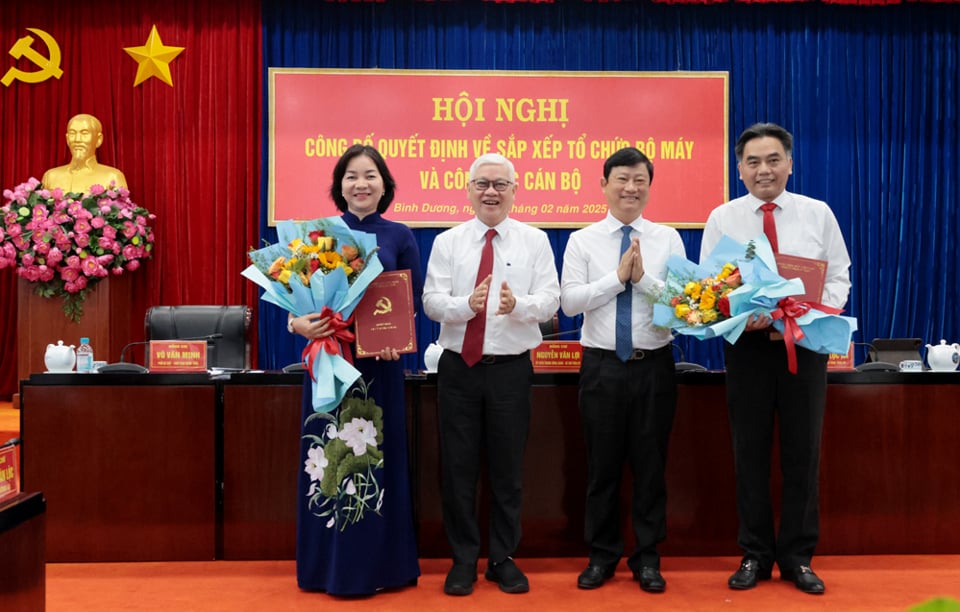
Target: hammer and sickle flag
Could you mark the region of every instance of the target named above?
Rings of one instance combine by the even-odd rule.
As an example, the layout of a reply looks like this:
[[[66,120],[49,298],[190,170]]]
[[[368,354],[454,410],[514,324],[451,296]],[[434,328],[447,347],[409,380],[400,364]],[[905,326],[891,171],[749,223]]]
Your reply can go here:
[[[35,28],[25,28],[37,36],[46,44],[49,57],[45,57],[31,46],[35,39],[29,35],[18,39],[10,49],[8,53],[16,59],[25,58],[38,67],[37,71],[24,71],[14,67],[10,68],[0,80],[4,86],[9,86],[13,80],[18,80],[28,83],[39,83],[52,77],[58,79],[62,76],[63,72],[60,68],[61,56],[60,49],[55,39],[49,34],[42,30]]]
[[[123,48],[131,57],[139,63],[134,85],[136,87],[146,80],[154,76],[173,87],[169,64],[185,49],[182,47],[164,46],[154,24],[144,46]]]

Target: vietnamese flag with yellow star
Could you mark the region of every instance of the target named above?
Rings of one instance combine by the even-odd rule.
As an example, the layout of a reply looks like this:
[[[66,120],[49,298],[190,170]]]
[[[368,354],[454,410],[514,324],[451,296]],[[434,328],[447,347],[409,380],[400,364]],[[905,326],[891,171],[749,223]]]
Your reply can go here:
[[[262,58],[260,2],[222,2],[215,0],[165,0],[161,2],[102,0],[95,2],[14,0],[0,4],[0,77],[0,135],[0,190],[11,188],[71,160],[65,138],[68,119],[78,113],[91,113],[103,123],[103,142],[97,152],[98,162],[119,168],[125,174],[133,200],[156,214],[154,258],[130,276],[133,286],[130,341],[143,338],[142,314],[150,305],[205,304],[257,304],[256,289],[239,274],[246,267],[245,251],[257,243],[261,166]],[[16,381],[16,299],[18,283],[13,270],[0,268],[0,395]],[[120,356],[97,353],[97,358],[114,361]],[[62,338],[74,344],[79,338]]]

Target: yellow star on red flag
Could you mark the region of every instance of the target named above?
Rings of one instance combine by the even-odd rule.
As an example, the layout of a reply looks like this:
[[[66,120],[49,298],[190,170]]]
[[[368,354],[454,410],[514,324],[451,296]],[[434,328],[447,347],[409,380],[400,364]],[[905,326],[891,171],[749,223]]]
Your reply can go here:
[[[157,31],[157,26],[153,25],[145,45],[138,47],[123,48],[131,57],[139,63],[134,88],[151,77],[156,77],[172,87],[173,83],[169,67],[169,63],[185,49],[181,47],[164,46]]]

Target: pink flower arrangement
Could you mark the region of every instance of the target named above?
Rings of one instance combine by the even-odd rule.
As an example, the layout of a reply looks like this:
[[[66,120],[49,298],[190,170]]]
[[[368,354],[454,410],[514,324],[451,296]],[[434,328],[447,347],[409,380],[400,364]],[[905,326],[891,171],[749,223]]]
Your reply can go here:
[[[63,297],[65,315],[76,322],[81,318],[86,294],[100,278],[136,270],[152,253],[154,234],[149,224],[156,216],[131,201],[127,188],[92,186],[89,194],[64,193],[61,189],[47,190],[34,177],[27,182],[3,191],[5,203],[0,209],[0,268],[15,267],[17,275],[37,284],[36,294],[46,297]]]

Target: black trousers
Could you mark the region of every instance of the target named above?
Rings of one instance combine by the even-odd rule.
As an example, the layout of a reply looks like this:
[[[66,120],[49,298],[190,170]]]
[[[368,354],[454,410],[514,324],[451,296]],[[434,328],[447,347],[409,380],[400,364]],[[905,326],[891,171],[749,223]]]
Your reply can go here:
[[[819,535],[818,483],[821,439],[826,397],[826,365],[828,356],[797,347],[797,374],[788,373],[785,343],[781,340],[771,341],[765,332],[750,332],[742,335],[735,345],[725,344],[726,376],[726,391],[735,460],[737,509],[739,520],[738,543],[744,554],[757,558],[764,569],[772,568],[774,561],[782,570],[810,564]],[[775,419],[779,421],[780,460],[783,483],[779,532],[775,533],[770,487],[771,458]]]
[[[482,458],[486,459],[490,484],[491,500],[489,532],[489,560],[497,563],[514,554],[521,537],[522,463],[528,434],[531,408],[530,391],[534,373],[528,352],[516,359],[499,358],[493,363],[480,363],[468,368],[458,353],[443,351],[438,366],[438,403],[441,455],[443,523],[455,563],[476,563],[480,548],[480,533],[477,517],[477,490]]]
[[[622,362],[610,351],[584,349],[580,373],[579,401],[586,446],[588,465],[585,520],[585,539],[590,547],[590,563],[607,567],[616,564],[624,553],[620,516],[620,493],[623,465],[627,462],[633,475],[632,520],[636,547],[628,561],[630,568],[639,570],[643,566],[659,568],[660,560],[656,545],[666,537],[666,500],[665,469],[668,443],[676,408],[676,389],[673,357],[670,346],[645,354],[644,359]]]

